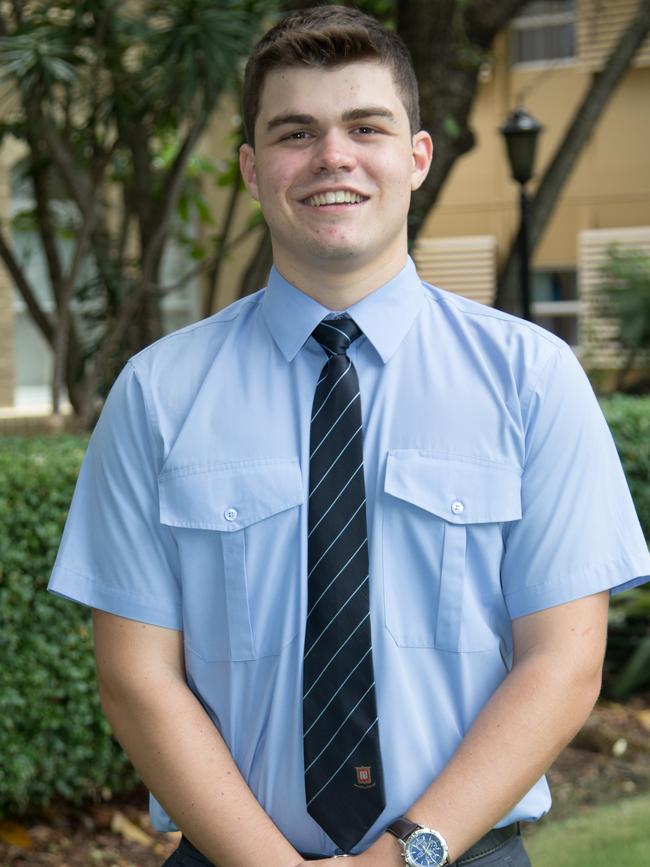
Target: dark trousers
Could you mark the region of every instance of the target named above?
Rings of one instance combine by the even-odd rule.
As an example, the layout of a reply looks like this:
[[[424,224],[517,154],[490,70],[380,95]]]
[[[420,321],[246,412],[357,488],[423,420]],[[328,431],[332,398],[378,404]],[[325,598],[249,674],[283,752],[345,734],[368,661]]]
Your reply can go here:
[[[516,836],[505,843],[493,852],[480,857],[470,862],[461,861],[462,865],[467,864],[467,867],[531,867],[531,863],[525,850],[520,836]],[[183,838],[177,850],[164,863],[163,867],[216,867],[205,858],[189,841]],[[345,865],[345,860],[341,858],[341,866]]]

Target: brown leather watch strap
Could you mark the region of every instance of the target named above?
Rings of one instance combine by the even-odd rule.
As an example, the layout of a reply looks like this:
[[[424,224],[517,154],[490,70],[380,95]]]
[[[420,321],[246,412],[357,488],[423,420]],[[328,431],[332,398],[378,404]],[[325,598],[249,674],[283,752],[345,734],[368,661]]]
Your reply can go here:
[[[412,821],[405,817],[399,817],[385,829],[398,838],[404,840],[414,831],[422,827],[422,826]]]

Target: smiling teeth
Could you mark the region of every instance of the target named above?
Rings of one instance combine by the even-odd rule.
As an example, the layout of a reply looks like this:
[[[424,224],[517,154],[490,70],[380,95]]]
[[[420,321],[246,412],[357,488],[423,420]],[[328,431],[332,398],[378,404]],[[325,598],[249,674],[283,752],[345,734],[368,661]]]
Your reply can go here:
[[[359,203],[363,201],[363,197],[350,191],[330,191],[310,197],[306,203],[311,206],[316,206],[347,203]]]

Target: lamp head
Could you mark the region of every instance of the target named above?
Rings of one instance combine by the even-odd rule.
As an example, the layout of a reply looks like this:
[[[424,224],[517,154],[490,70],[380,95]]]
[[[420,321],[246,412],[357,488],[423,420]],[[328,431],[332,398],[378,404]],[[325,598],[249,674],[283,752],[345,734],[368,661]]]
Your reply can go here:
[[[500,130],[505,139],[512,176],[519,184],[526,184],[532,176],[538,135],[544,128],[521,106],[515,109],[508,118]]]

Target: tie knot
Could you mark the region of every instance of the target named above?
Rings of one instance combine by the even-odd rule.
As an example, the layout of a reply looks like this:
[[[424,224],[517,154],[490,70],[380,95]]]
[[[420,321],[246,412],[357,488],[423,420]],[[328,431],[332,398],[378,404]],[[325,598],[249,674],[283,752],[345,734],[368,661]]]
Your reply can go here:
[[[323,319],[311,334],[329,355],[344,355],[352,342],[362,334],[361,330],[351,318]]]

